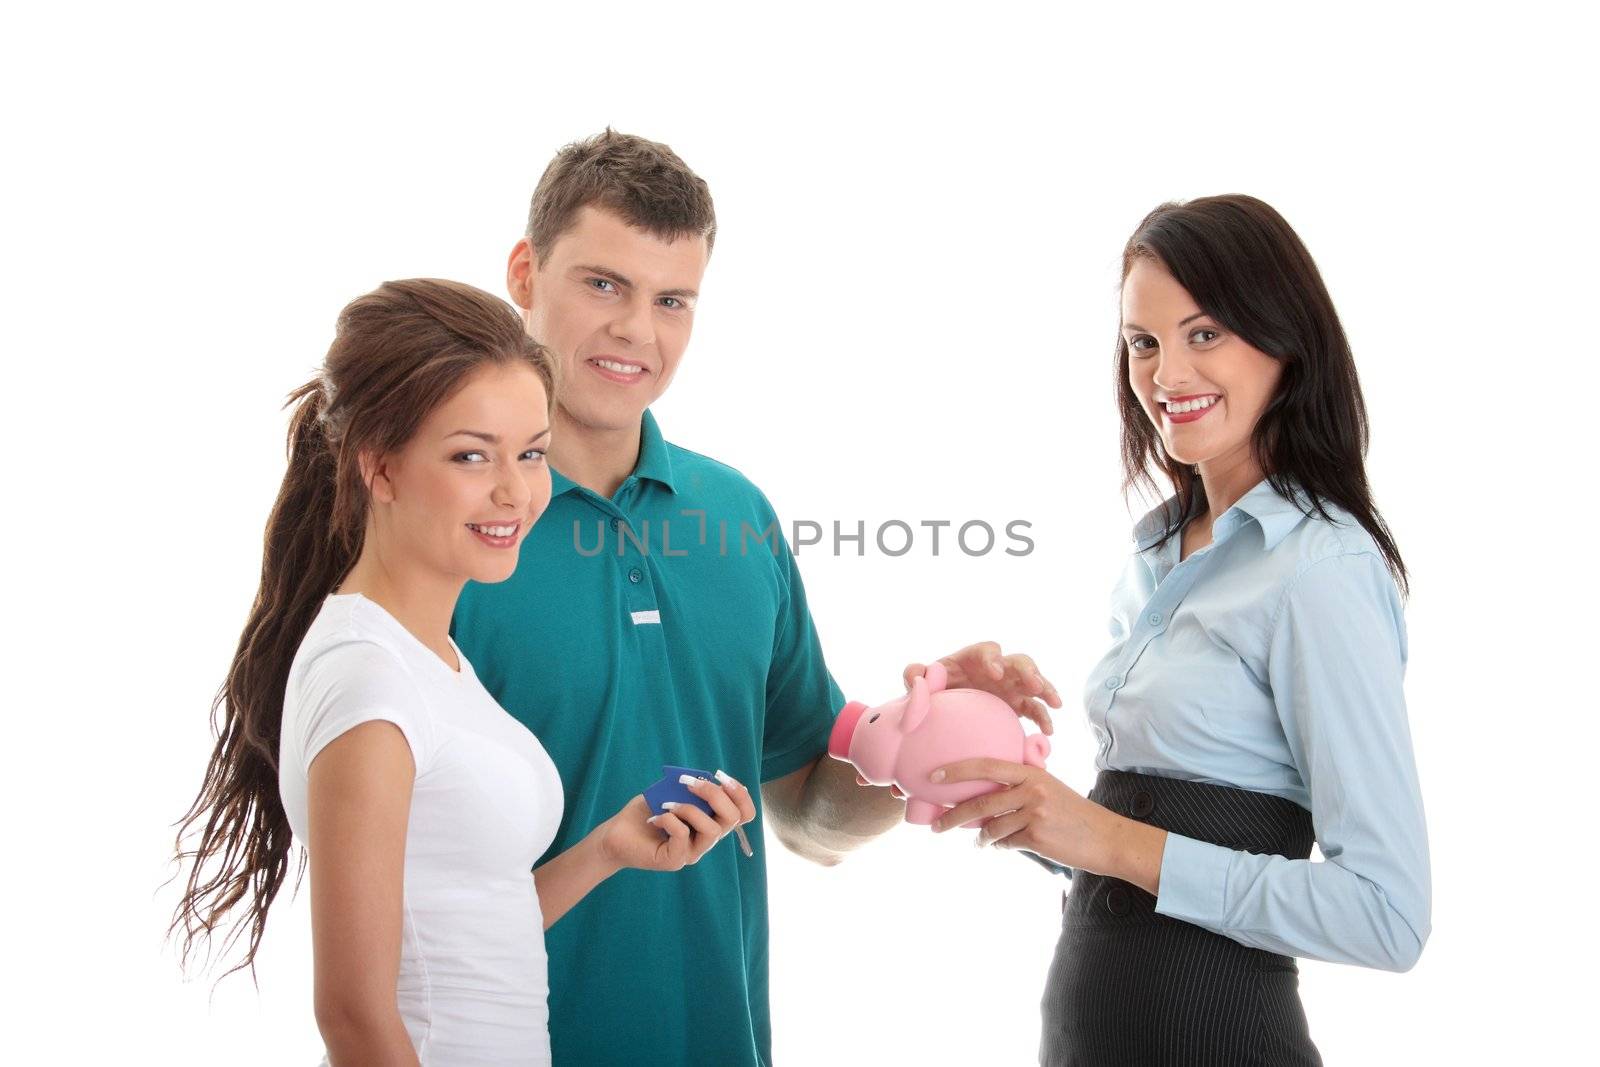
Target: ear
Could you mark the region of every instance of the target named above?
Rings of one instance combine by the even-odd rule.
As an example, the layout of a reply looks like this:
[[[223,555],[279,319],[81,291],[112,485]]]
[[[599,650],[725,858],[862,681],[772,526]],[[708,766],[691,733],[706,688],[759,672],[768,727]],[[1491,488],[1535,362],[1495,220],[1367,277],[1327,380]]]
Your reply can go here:
[[[930,693],[943,691],[947,687],[948,679],[947,669],[941,661],[936,661],[924,668]]]
[[[516,244],[509,255],[506,278],[507,290],[512,301],[525,312],[531,308],[535,278],[537,273],[537,260],[529,238],[523,236]]]
[[[392,503],[395,498],[394,486],[390,476],[390,466],[393,461],[392,457],[380,456],[369,450],[364,450],[357,455],[362,481],[367,488],[371,501],[379,503]]]
[[[908,695],[906,709],[899,725],[900,733],[907,734],[914,732],[922,723],[930,710],[930,696],[928,683],[926,677],[920,677],[913,680],[911,691]]]

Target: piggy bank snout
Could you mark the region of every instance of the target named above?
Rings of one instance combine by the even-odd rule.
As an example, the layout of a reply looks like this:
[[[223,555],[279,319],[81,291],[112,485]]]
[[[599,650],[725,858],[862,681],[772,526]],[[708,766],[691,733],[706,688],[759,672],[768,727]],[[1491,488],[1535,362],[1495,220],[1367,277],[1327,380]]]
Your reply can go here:
[[[858,701],[849,701],[839,713],[830,735],[828,750],[831,757],[848,761],[850,745],[857,725],[862,715],[867,709],[866,705]]]

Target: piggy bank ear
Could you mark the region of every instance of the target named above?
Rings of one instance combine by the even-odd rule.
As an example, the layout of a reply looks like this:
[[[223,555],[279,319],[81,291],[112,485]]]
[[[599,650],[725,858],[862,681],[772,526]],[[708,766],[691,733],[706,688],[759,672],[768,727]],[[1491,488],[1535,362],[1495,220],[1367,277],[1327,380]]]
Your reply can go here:
[[[911,733],[919,727],[927,716],[930,706],[930,694],[927,680],[923,676],[913,680],[911,691],[908,695],[906,709],[899,724],[900,732]]]
[[[933,693],[942,691],[947,687],[948,677],[947,669],[942,662],[936,661],[925,668],[924,676],[927,680],[929,692]]]

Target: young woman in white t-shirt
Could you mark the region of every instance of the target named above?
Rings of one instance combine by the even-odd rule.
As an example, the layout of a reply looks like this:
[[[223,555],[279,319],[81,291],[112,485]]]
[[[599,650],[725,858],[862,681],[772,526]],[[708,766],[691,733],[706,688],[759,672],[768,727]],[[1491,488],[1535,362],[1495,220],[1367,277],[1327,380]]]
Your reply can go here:
[[[268,523],[260,589],[217,704],[219,736],[204,784],[180,831],[180,854],[194,862],[173,927],[181,929],[185,952],[223,925],[249,932],[248,953],[234,969],[253,965],[269,907],[288,873],[291,833],[304,843],[310,868],[316,1016],[332,1064],[548,1064],[544,929],[622,866],[671,872],[694,862],[732,828],[755,817],[751,795],[731,777],[690,787],[717,813],[711,818],[691,804],[652,818],[642,795],[530,876],[532,865],[554,838],[562,811],[562,782],[538,740],[495,703],[447,634],[456,599],[467,580],[499,582],[514,573],[520,543],[549,500],[548,440],[554,364],[505,303],[469,286],[429,279],[387,283],[346,307],[320,375],[294,393],[288,471]]]

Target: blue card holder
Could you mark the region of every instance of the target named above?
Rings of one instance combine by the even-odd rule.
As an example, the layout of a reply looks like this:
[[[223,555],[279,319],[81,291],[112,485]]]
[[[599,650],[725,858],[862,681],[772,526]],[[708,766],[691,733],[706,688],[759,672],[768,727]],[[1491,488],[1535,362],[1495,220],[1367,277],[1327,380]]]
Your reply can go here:
[[[664,812],[663,804],[667,802],[692,803],[710,816],[715,817],[713,810],[707,802],[694,795],[679,779],[682,774],[714,781],[713,775],[709,772],[693,768],[667,765],[662,767],[663,777],[645,790],[643,794],[653,814],[658,815]]]

